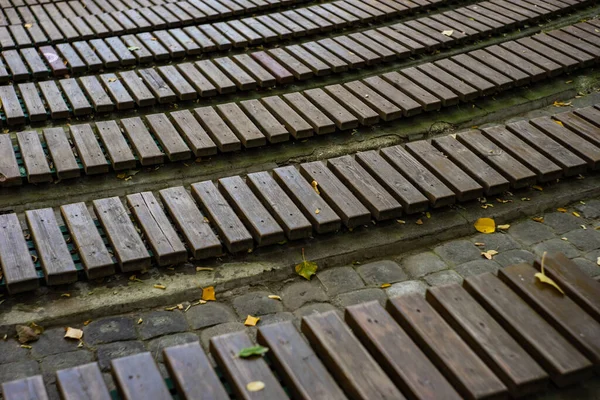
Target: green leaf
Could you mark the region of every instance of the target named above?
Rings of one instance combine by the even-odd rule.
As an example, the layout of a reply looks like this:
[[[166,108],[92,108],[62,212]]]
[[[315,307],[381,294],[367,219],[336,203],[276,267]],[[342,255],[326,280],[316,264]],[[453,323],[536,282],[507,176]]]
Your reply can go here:
[[[266,347],[258,345],[255,346],[249,347],[243,349],[239,352],[238,356],[242,358],[247,358],[255,356],[260,356],[264,354],[270,350]]]
[[[306,260],[304,252],[304,248],[302,248],[302,257],[303,261],[295,266],[295,272],[309,281],[311,279],[312,275],[316,274],[318,267],[316,263]]]

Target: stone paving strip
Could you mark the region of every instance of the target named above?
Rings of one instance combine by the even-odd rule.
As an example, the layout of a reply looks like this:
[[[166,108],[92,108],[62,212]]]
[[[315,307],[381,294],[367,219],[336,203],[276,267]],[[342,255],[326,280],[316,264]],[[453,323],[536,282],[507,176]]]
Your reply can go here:
[[[25,176],[30,183],[52,182],[55,176],[59,179],[75,178],[83,172],[90,175],[135,168],[138,163],[145,166],[206,156],[290,140],[299,139],[375,124],[380,120],[390,121],[466,101],[539,80],[594,63],[600,56],[600,36],[598,19],[494,46],[429,63],[355,81],[276,96],[187,110],[69,126],[69,136],[61,127],[43,129],[43,141],[35,131],[18,132],[16,147],[7,134],[1,135],[0,149],[6,156],[0,168],[3,177],[0,186],[21,185]],[[124,104],[154,102],[153,94],[142,82],[151,83],[155,93],[164,98],[177,98],[176,94],[161,84],[162,78],[152,70],[145,70],[142,81],[134,71],[121,73],[123,83],[136,93],[135,100],[129,96],[120,80],[109,82]],[[79,112],[91,112],[92,108],[72,78],[59,82]],[[15,93],[6,86],[0,88],[0,97],[7,119],[23,119]],[[68,110],[55,82],[41,82],[46,100],[51,100],[55,113],[66,114]],[[584,126],[580,116],[568,121],[565,113],[558,117],[565,126],[580,132],[588,132],[591,139],[596,133],[588,121]],[[108,96],[97,97],[96,106],[110,107]],[[82,80],[90,90],[99,87],[98,81]],[[204,70],[215,72],[217,68],[211,69],[204,63]],[[198,71],[190,64],[189,75]]]
[[[346,0],[262,15],[233,21],[199,25],[192,24],[249,12],[255,12],[258,8],[258,4],[247,0],[237,0],[242,6],[232,0],[185,0],[181,2],[103,14],[65,18],[54,20],[42,7],[35,9],[44,16],[39,25],[35,24],[28,28],[23,25],[0,26],[0,50],[38,46],[50,43],[70,42],[98,38],[111,37],[116,40],[120,34],[130,37],[137,32],[146,32],[151,37],[156,37],[159,30],[167,29],[165,34],[180,38],[172,41],[214,41],[220,49],[232,47],[246,47],[252,39],[256,42],[287,38],[293,36],[300,36],[310,33],[340,29],[349,24],[349,19],[355,22],[366,22],[433,7],[444,0],[385,0],[390,6],[375,0]],[[287,0],[273,0],[267,7],[285,6],[294,2]],[[187,26],[189,33],[183,37],[179,27]],[[143,47],[137,44],[130,44],[126,47]],[[174,13],[166,9],[177,7]],[[264,0],[254,0],[263,4]],[[90,42],[80,42],[92,46]],[[134,54],[143,53],[139,49]],[[193,38],[180,39],[186,36]],[[40,27],[45,28],[46,34]]]
[[[127,208],[119,197],[94,200],[92,214],[83,202],[60,207],[66,226],[60,226],[52,208],[25,211],[29,229],[25,235],[16,213],[0,215],[0,260],[4,282],[10,294],[38,288],[42,275],[48,285],[73,282],[85,275],[90,279],[114,274],[117,263],[123,272],[144,270],[154,264],[162,266],[185,262],[188,256],[196,260],[217,257],[226,251],[233,254],[286,241],[307,239],[314,233],[325,234],[345,229],[352,230],[371,223],[473,200],[568,177],[573,178],[600,165],[600,104],[548,117],[542,117],[426,140],[329,159],[249,174],[245,177],[233,176],[191,184],[191,193],[182,186],[160,190],[157,197],[151,192],[132,194],[126,197]],[[18,134],[26,165],[37,167],[47,163],[36,133],[22,132]],[[150,152],[154,143],[142,126],[139,118],[132,118],[124,125],[128,138],[138,149]],[[21,176],[15,159],[3,156],[0,160],[0,168],[6,181]],[[52,141],[67,142],[63,132],[55,131]],[[114,127],[106,127],[105,135],[119,133]],[[156,145],[152,157],[163,157]],[[47,170],[31,178],[43,180]]]
[[[536,2],[534,11],[525,8],[520,14],[508,9],[499,9],[486,1],[469,6],[403,23],[322,40],[263,51],[219,59],[218,68],[236,82],[240,90],[250,90],[257,86],[266,87],[289,82],[296,79],[305,80],[315,75],[320,76],[394,60],[471,40],[543,18],[548,18],[586,3],[546,3],[544,8]],[[264,26],[260,29],[255,25],[246,26],[240,21],[230,21],[210,25],[146,33],[71,43],[66,43],[34,49],[3,50],[4,68],[0,68],[0,82],[11,80],[19,82],[35,79],[46,79],[51,75],[55,77],[81,75],[101,69],[110,69],[153,62],[162,63],[217,50],[225,50],[232,46],[246,46],[293,36],[295,30],[281,31]],[[237,80],[240,76],[250,82],[243,87]],[[210,96],[217,92],[205,90],[200,96]]]

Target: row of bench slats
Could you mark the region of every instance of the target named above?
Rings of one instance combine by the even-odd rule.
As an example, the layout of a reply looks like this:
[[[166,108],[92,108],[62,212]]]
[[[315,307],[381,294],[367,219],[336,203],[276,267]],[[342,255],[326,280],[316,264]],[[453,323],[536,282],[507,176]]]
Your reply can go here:
[[[147,32],[141,36],[161,38],[169,37],[172,42],[177,42],[169,33],[178,38],[186,35],[178,28],[187,26],[191,29],[193,36],[203,36],[201,42],[213,41],[220,50],[236,47],[245,47],[251,42],[256,43],[263,40],[269,41],[304,35],[308,32],[325,31],[342,28],[350,22],[363,21],[367,22],[377,18],[384,18],[408,12],[414,9],[429,8],[442,0],[408,1],[387,1],[393,8],[377,1],[347,0],[324,5],[318,5],[237,20],[230,24],[225,22],[195,26],[191,24],[247,13],[251,13],[261,9],[290,4],[295,1],[241,1],[213,0],[201,2],[197,0],[185,0],[180,2],[102,14],[61,18],[57,16],[59,10],[52,10],[56,16],[49,16],[47,12],[40,7],[34,9],[40,17],[27,28],[20,24],[4,26],[0,26],[0,48],[4,50],[43,45],[48,43],[71,42],[83,39],[113,37],[140,32]],[[346,16],[346,20],[338,15]],[[161,30],[169,28],[167,32]]]
[[[146,116],[146,125],[140,117],[122,119],[123,134],[115,121],[97,122],[96,126],[100,140],[115,170],[135,168],[137,156],[142,166],[163,163],[166,155],[171,162],[193,157],[238,150],[242,147],[252,147],[287,140],[290,134],[298,139],[339,129],[352,129],[360,123],[371,124],[380,119],[388,120],[427,109],[427,104],[441,107],[435,88],[443,84],[456,97],[468,90],[476,96],[476,89],[459,80],[461,74],[451,75],[439,68],[446,60],[406,69],[359,81],[296,93],[207,107]],[[556,117],[563,125],[579,134],[581,138],[542,119],[534,124],[555,140],[539,142],[539,133],[523,126],[520,140],[504,128],[491,128],[484,131],[484,136],[477,134],[459,138],[472,152],[479,152],[494,145],[506,149],[488,160],[494,165],[505,169],[504,178],[487,168],[481,168],[481,162],[470,163],[458,155],[451,161],[477,177],[470,179],[459,173],[437,177],[459,193],[460,200],[478,197],[482,181],[488,194],[506,190],[507,180],[515,187],[526,186],[536,180],[549,182],[562,174],[569,176],[581,173],[586,167],[595,168],[598,157],[597,146],[587,147],[587,140],[598,146],[600,142],[594,121],[598,121],[598,112],[588,108],[585,115],[565,113]],[[72,141],[86,174],[105,173],[108,169],[107,161],[91,125],[75,125],[70,127]],[[52,176],[41,143],[35,132],[19,132],[17,138],[29,180],[36,183],[52,181]],[[43,133],[59,179],[79,177],[79,167],[63,128],[48,128]],[[6,153],[1,166],[5,179],[0,185],[19,184],[20,174],[7,137],[1,135],[0,148]],[[424,145],[409,145],[408,150],[426,165],[452,168],[448,161],[438,157]],[[512,48],[515,41],[485,49],[505,57],[507,52],[496,50]],[[449,193],[433,193],[441,205],[454,201]],[[461,149],[441,139],[433,144],[444,151],[451,145],[458,154]],[[556,152],[556,142],[573,147],[573,153]],[[421,105],[415,102],[426,95],[437,100]],[[521,58],[515,65],[539,68]],[[10,106],[6,97],[3,103],[6,111]],[[518,46],[510,54],[517,58]],[[130,82],[140,84],[137,78],[131,77]],[[133,146],[132,152],[122,133]],[[511,163],[513,159],[519,160],[523,165]],[[535,142],[539,153],[530,146]],[[529,53],[533,58],[539,53]]]
[[[114,108],[127,109],[135,105],[142,107],[182,100],[182,101],[240,90],[252,90],[258,86],[266,87],[331,72],[341,72],[348,68],[361,68],[365,60],[385,61],[387,53],[404,58],[414,53],[432,49],[419,31],[407,26],[408,22],[352,35],[328,39],[243,55],[200,61],[194,64],[186,63],[139,70],[139,75],[132,71],[117,75],[86,76],[77,81],[72,78],[60,80],[63,96],[70,104],[74,115],[85,115],[93,112],[111,112]],[[22,49],[23,61],[16,50],[3,51],[6,64],[4,78],[17,81],[29,79],[28,63],[33,77],[46,77],[50,71],[46,68],[42,56],[46,59],[55,75],[87,71],[85,58],[90,69],[119,65],[119,58],[124,65],[134,64],[135,58],[126,46],[132,44],[141,49],[134,52],[138,58],[147,60],[168,58],[176,52],[181,56],[187,55],[182,46],[171,40],[163,41],[164,47],[159,43],[162,36],[156,38],[145,32],[124,43],[118,38],[111,38],[110,45],[121,57],[116,57],[101,39],[96,39],[93,46],[105,63],[87,46],[75,46],[79,53],[69,44],[58,45],[58,52],[47,46],[40,49],[41,55],[30,49]],[[459,55],[438,65],[463,79],[470,79],[475,88],[482,87],[480,95],[528,83],[531,78],[523,71],[498,59],[502,57],[494,45],[490,51],[477,50],[469,55]],[[556,31],[551,35],[540,35],[518,41],[517,46],[524,45],[530,50],[546,54],[549,46],[551,54],[557,49],[570,56],[562,58],[567,65],[587,66],[600,56],[600,49],[585,40],[598,44],[599,37],[582,30],[577,26],[568,31]],[[392,82],[415,99],[405,105],[405,115],[438,108],[440,100],[406,78],[396,77]],[[19,84],[18,88],[31,121],[46,119],[42,98],[33,84]],[[26,121],[13,85],[3,88],[7,102],[6,118],[9,124],[21,124]],[[51,98],[44,96],[48,105],[51,118],[63,118],[68,116],[60,98],[50,105]],[[440,38],[449,38],[439,32],[433,32],[428,39],[441,44]],[[417,37],[408,44],[401,40],[409,38],[398,31],[408,30]],[[493,29],[488,27],[469,36],[485,35]],[[459,73],[462,66],[486,78],[476,78],[473,72]],[[365,81],[381,87],[380,79],[371,78]],[[458,27],[451,24],[444,28],[454,32]],[[341,121],[342,129],[349,129],[353,122],[348,125]],[[565,45],[579,42],[575,49]],[[460,8],[453,12],[460,12],[468,8]],[[310,100],[319,103],[319,97]],[[46,81],[43,86],[53,86]],[[462,100],[470,100],[468,94]],[[140,57],[146,52],[149,57]]]
[[[90,1],[68,0],[70,1],[65,1],[73,11],[73,14],[82,15],[87,15],[93,12],[99,12],[96,10],[104,9],[108,10],[112,8],[120,10],[125,10],[129,8],[133,8],[148,7],[152,5],[157,5],[177,1],[175,0],[102,0]],[[40,0],[2,0],[0,3],[0,8],[5,9],[13,7],[34,6],[39,4],[44,5],[56,3],[62,3],[62,1]],[[24,17],[30,14],[25,11],[22,15]],[[14,16],[12,18],[16,20]]]
[[[579,383],[600,366],[600,345],[597,340],[600,330],[600,286],[561,253],[546,257],[545,269],[568,294],[563,296],[553,288],[538,281],[531,265],[521,264],[499,269],[498,276],[488,273],[466,278],[462,286],[458,284],[429,288],[425,297],[419,294],[405,295],[388,300],[386,309],[376,302],[363,303],[345,308],[346,326],[334,310],[302,318],[301,329],[308,341],[303,338],[290,321],[258,327],[257,342],[269,348],[270,367],[263,358],[242,359],[236,356],[240,350],[253,345],[248,334],[241,332],[214,337],[210,341],[210,352],[238,399],[267,399],[288,397],[272,370],[277,373],[294,399],[326,399],[391,399],[415,398],[424,399],[484,399],[527,396],[541,392],[550,380],[559,387]],[[201,398],[228,399],[227,393],[198,342],[163,349],[167,369],[179,396],[184,399]],[[164,399],[172,397],[150,353],[136,355],[112,360],[112,374],[124,399]],[[97,363],[57,371],[57,383],[63,399],[110,399],[109,393]],[[46,399],[46,395],[41,376],[3,384],[4,399],[11,400],[27,394],[32,398]],[[257,392],[250,392],[245,385],[255,381],[263,382],[266,388]]]
[[[555,122],[571,120],[589,127],[586,133],[600,137],[600,108],[590,106],[550,117],[540,117],[489,128],[458,133],[456,137],[448,136],[408,143],[405,147],[395,146],[327,160],[277,168],[271,172],[248,173],[246,179],[236,176],[191,185],[191,194],[183,187],[164,188],[159,193],[165,212],[151,191],[129,195],[126,200],[138,230],[118,197],[93,201],[94,209],[116,259],[112,259],[84,202],[63,206],[61,211],[89,279],[114,274],[116,262],[124,272],[147,268],[153,261],[138,231],[143,234],[159,267],[185,262],[189,254],[194,260],[219,256],[225,250],[234,253],[281,242],[306,238],[314,231],[320,234],[337,231],[343,226],[350,229],[376,221],[386,220],[434,207],[441,207],[548,180],[574,175],[597,166],[600,159],[600,149],[578,132]],[[27,211],[27,220],[48,284],[76,281],[78,275],[51,209]],[[0,259],[9,291],[29,290],[37,285],[38,279],[32,262],[24,262],[29,256],[25,240],[17,236],[20,226],[13,213],[0,218],[6,226],[4,254]],[[34,152],[24,151],[25,165],[33,163]],[[45,161],[43,150],[38,144],[39,158]],[[310,184],[317,181],[318,194]],[[136,141],[130,131],[129,141]],[[542,166],[553,166],[545,171]],[[37,135],[28,133],[35,140]]]

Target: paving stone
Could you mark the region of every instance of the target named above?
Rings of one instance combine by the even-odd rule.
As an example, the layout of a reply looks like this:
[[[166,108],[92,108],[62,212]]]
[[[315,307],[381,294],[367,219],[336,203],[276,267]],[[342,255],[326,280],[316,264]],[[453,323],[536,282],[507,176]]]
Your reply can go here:
[[[283,307],[282,302],[268,297],[271,293],[263,291],[259,291],[255,292],[251,292],[233,299],[233,306],[235,310],[241,318],[245,318],[249,315],[256,316],[264,315],[272,313],[283,312]]]
[[[197,334],[189,332],[184,332],[165,336],[151,340],[147,344],[148,349],[156,360],[162,363],[163,361],[163,354],[162,350],[167,347],[170,347],[193,342],[199,342],[199,337]]]
[[[583,229],[579,228],[569,232],[564,235],[568,240],[572,244],[579,249],[586,252],[600,248],[600,232],[592,229]]]
[[[32,346],[32,355],[37,358],[44,357],[50,355],[70,352],[78,350],[79,341],[65,338],[65,329],[61,327],[59,328],[54,328],[46,330],[42,333],[37,341],[29,344]]]
[[[367,285],[374,285],[379,286],[385,283],[392,283],[404,281],[408,279],[408,275],[404,271],[396,262],[389,260],[384,260],[361,265],[355,269]]]
[[[188,325],[184,315],[178,309],[173,311],[155,311],[143,314],[140,316],[143,321],[138,327],[141,339],[145,340],[159,336],[181,332],[188,330]]]
[[[457,283],[460,284],[462,283],[463,279],[458,273],[452,270],[445,270],[447,271],[442,271],[431,274],[424,277],[424,279],[429,285],[433,286],[437,286],[453,284]]]
[[[578,204],[574,207],[580,214],[586,218],[596,218],[600,217],[600,200],[590,200],[585,202],[585,204]]]
[[[263,326],[275,323],[290,321],[294,321],[295,319],[294,315],[289,312],[282,312],[280,313],[270,314],[260,317],[260,320],[258,326]]]
[[[600,257],[600,250],[595,250],[585,253],[584,258],[585,258],[595,263],[597,262],[599,257]]]
[[[433,272],[437,272],[443,270],[448,269],[448,266],[439,256],[432,252],[426,252],[407,257],[400,262],[404,268],[412,278],[419,278]]]
[[[339,294],[362,288],[364,284],[357,272],[352,267],[337,267],[333,268],[330,268],[316,275],[325,288],[327,294],[332,297]]]
[[[472,243],[484,243],[484,246],[476,246],[483,251],[486,250],[495,250],[499,252],[521,248],[520,244],[513,239],[509,234],[498,232],[490,234],[479,234],[471,238]]]
[[[26,349],[21,348],[17,340],[10,339],[5,341],[0,339],[0,364],[4,364],[11,363],[19,361],[24,361],[30,358],[30,352]]]
[[[188,322],[192,329],[196,330],[227,322],[234,322],[237,318],[236,314],[230,306],[216,302],[208,302],[208,303],[191,307],[185,314]]]
[[[314,304],[309,304],[302,307],[297,310],[293,313],[296,318],[300,319],[304,317],[309,315],[323,313],[331,310],[335,310],[340,311],[336,307],[331,304],[327,303],[312,303]]]
[[[21,379],[40,374],[40,368],[38,362],[30,360],[26,361],[14,362],[0,365],[0,383]]]
[[[93,361],[93,352],[86,350],[80,350],[59,354],[51,355],[44,358],[41,363],[41,367],[45,384],[50,384],[56,382],[56,371],[89,363]]]
[[[557,234],[561,234],[569,231],[575,229],[580,228],[580,225],[583,223],[581,218],[578,218],[569,213],[553,212],[544,215],[544,224],[549,226],[554,229]]]
[[[504,252],[494,256],[494,260],[498,263],[504,267],[511,265],[522,263],[528,263],[532,264],[536,257],[530,252],[525,250],[517,249]]]
[[[511,226],[509,230],[509,234],[518,241],[526,245],[531,245],[554,237],[554,233],[550,227],[542,223],[536,222],[532,220],[522,221]]]
[[[340,305],[341,308],[360,303],[371,301],[378,301],[384,307],[387,299],[387,296],[384,290],[376,288],[368,288],[342,294],[336,297],[335,302]]]
[[[201,344],[206,351],[208,351],[210,338],[216,336],[234,332],[243,331],[247,330],[243,323],[237,322],[230,322],[228,323],[220,324],[203,330],[200,335]]]
[[[434,252],[440,256],[447,264],[453,266],[458,265],[477,259],[481,257],[481,252],[479,248],[469,241],[465,240],[455,240],[441,245],[434,248]]]
[[[297,309],[307,303],[312,302],[325,302],[329,300],[322,287],[321,283],[316,279],[309,281],[302,281],[290,283],[282,289],[281,296],[284,306],[292,311]]]
[[[534,253],[540,257],[541,257],[545,251],[549,254],[560,252],[564,253],[568,258],[572,258],[577,257],[581,255],[580,251],[567,241],[560,239],[555,238],[540,243],[532,247]]]
[[[574,258],[572,261],[576,263],[579,267],[581,269],[588,275],[592,277],[600,276],[600,266],[598,266],[596,262],[583,258]]]
[[[83,328],[85,341],[86,343],[91,345],[115,342],[118,341],[133,340],[137,338],[137,334],[135,328],[135,324],[133,318],[127,317],[111,317],[93,321]]]
[[[110,361],[115,358],[123,357],[140,353],[147,351],[142,341],[124,341],[122,342],[116,342],[97,346],[97,360],[102,371],[110,371]]]
[[[397,297],[402,295],[418,293],[424,296],[428,286],[425,282],[418,280],[412,280],[394,284],[390,287],[386,289],[386,293],[389,298]]]
[[[482,260],[475,260],[461,265],[454,268],[454,270],[464,278],[470,276],[477,275],[482,273],[489,272],[495,273],[501,266],[494,260],[480,259]]]

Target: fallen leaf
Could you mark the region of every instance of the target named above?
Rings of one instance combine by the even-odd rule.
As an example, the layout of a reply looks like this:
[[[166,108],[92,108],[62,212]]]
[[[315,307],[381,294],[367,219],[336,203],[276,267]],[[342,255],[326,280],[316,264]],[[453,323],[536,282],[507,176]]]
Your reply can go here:
[[[431,215],[428,210],[425,214],[425,215],[428,219],[431,218]]]
[[[84,347],[84,343],[85,342],[81,341],[79,342],[77,347],[79,348],[83,348]]]
[[[561,126],[564,126],[562,122],[557,120],[553,120],[555,123]]]
[[[141,318],[137,320],[138,325],[139,325],[143,322],[145,321]]]
[[[568,238],[566,237],[562,237],[561,240],[568,241]]]
[[[418,225],[422,225],[423,223],[422,219],[418,219],[415,223]]]
[[[489,250],[485,252],[481,252],[481,255],[487,259],[490,260],[494,257],[493,256],[498,254],[498,251],[494,250]]]
[[[489,218],[480,218],[475,222],[474,226],[477,231],[483,233],[487,234],[494,233],[495,231],[495,222],[493,219]]]
[[[320,213],[320,209],[317,208],[315,211],[315,214],[319,214]]]
[[[260,319],[260,317],[253,317],[255,316],[248,315],[244,323],[245,326],[256,326]]]
[[[537,185],[533,185],[532,188],[538,191],[543,191],[543,188],[541,186]]]
[[[587,230],[587,227],[585,225],[581,225],[581,227],[583,230]]]
[[[32,349],[32,346],[28,345],[22,345],[19,347],[26,349]]]
[[[34,25],[31,23],[27,23],[23,25],[25,26],[24,27],[28,29],[32,27]]]
[[[318,266],[316,263],[312,262],[306,260],[304,252],[304,247],[302,250],[302,257],[303,261],[295,266],[295,272],[299,275],[303,277],[308,280],[310,280],[312,276],[317,272]]]
[[[402,224],[406,224],[406,221],[402,220],[396,220],[397,223]]]
[[[277,295],[269,295],[268,298],[271,299],[277,300],[281,300],[281,297]]]
[[[500,230],[508,230],[510,228],[510,224],[502,224],[504,225],[499,225],[496,227]]]
[[[485,246],[485,243],[481,242],[477,242],[475,243],[474,244],[474,245],[480,247]]]
[[[600,266],[600,257],[598,257],[597,260],[597,265]]]
[[[381,288],[386,288],[391,287],[391,284],[389,283],[385,283],[381,285]]]
[[[215,268],[205,267],[196,267],[196,271],[198,272],[203,271],[213,271],[214,269]]]
[[[166,290],[166,286],[165,286],[161,284],[154,284],[153,287],[158,289],[165,290]]]
[[[66,329],[65,338],[80,340],[83,336],[83,331],[80,329],[78,329],[69,327],[67,328]]]
[[[523,197],[522,199],[521,197],[521,201],[530,201],[531,199],[527,197]]]
[[[210,287],[203,288],[202,293],[202,300],[207,301],[216,301],[215,290],[213,286],[208,286]]]
[[[318,182],[315,180],[314,179],[311,183],[311,185],[318,196],[319,194],[320,196],[320,192],[318,188]]]
[[[255,345],[257,346],[253,346],[241,349],[239,353],[238,352],[238,357],[243,358],[247,358],[255,356],[261,356],[269,351],[270,350],[266,347],[259,345]]]
[[[567,102],[555,101],[553,104],[553,106],[558,107],[566,107],[571,106],[572,103],[571,102]]]
[[[140,50],[140,47],[136,46],[131,46],[127,48],[128,50],[133,51]]]
[[[113,77],[114,78],[109,78],[108,81],[110,83],[117,81],[117,78]]]
[[[72,296],[68,293],[64,293],[60,295],[62,296],[60,297],[67,297],[67,298]]]
[[[177,304],[177,309],[181,310],[185,309],[184,308],[183,304],[179,303],[181,304]]]
[[[562,213],[566,213],[567,211],[567,209],[563,208],[557,208],[557,211]]]
[[[449,37],[452,36],[453,32],[453,30],[443,30],[445,31],[440,32],[444,35]]]
[[[533,217],[532,220],[536,222],[543,223],[544,221],[544,217]]]
[[[118,174],[117,177],[117,178],[122,180],[126,178],[128,176],[124,173],[120,173],[122,174]]]
[[[573,211],[572,214],[573,215],[576,217],[580,218],[582,216],[577,212]]]
[[[85,326],[89,325],[92,321],[91,319],[89,320],[87,320],[83,322],[84,327]]]
[[[165,310],[168,311],[172,311],[176,309],[177,307],[178,306],[174,306],[170,307],[166,307]]]
[[[564,295],[565,294],[563,290],[549,277],[545,274],[544,265],[545,257],[547,252],[544,252],[542,256],[541,265],[541,272],[539,272],[534,275],[540,282],[545,283],[552,286],[557,289],[560,293]]]
[[[265,386],[264,382],[260,381],[252,381],[247,384],[246,387],[249,392],[255,392],[263,390],[265,387]]]
[[[22,325],[18,325],[17,324],[16,329],[18,340],[19,342],[23,344],[38,340],[39,338],[40,333],[36,332],[36,330],[35,330],[29,326]]]

